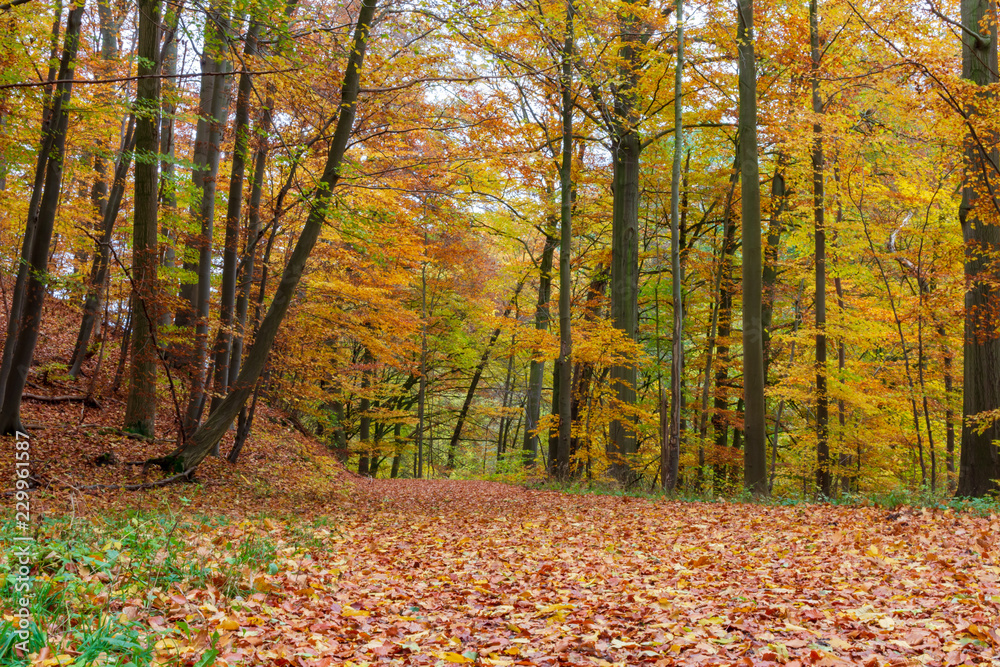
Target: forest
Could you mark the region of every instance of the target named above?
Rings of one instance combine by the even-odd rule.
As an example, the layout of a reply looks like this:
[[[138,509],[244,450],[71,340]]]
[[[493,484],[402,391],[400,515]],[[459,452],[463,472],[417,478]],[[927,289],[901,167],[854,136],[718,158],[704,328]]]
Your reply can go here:
[[[998,227],[995,8],[987,2],[899,4],[812,0],[809,4],[602,2],[343,4],[225,0],[208,3],[14,0],[2,6],[0,106],[0,254],[6,334],[0,373],[0,431],[25,433],[21,406],[29,401],[124,402],[118,428],[175,445],[153,461],[168,473],[190,475],[209,454],[238,459],[260,403],[277,406],[363,477],[546,475],[552,479],[712,494],[826,498],[898,488],[978,497],[996,490],[1000,360],[996,253]],[[49,328],[78,335],[40,357],[35,350]]]
[[[983,666],[1000,664],[1000,88],[997,3],[990,0],[533,0],[0,0],[0,460],[6,478],[0,493],[0,665],[78,666],[585,665]]]

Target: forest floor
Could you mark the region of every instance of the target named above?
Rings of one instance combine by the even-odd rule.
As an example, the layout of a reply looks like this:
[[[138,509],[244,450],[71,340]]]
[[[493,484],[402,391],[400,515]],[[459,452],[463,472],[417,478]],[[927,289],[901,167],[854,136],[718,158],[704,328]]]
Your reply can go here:
[[[30,656],[29,665],[100,664],[253,665],[760,665],[997,665],[1000,655],[997,520],[952,511],[671,502],[609,496],[560,494],[489,482],[436,480],[363,480],[344,475],[328,483],[328,494],[247,486],[237,494],[224,482],[127,493],[82,496],[67,489],[42,493],[45,515],[38,521],[33,610],[47,634],[47,646]],[[0,633],[0,652],[9,649],[10,627]],[[11,597],[5,589],[2,613],[11,621]]]

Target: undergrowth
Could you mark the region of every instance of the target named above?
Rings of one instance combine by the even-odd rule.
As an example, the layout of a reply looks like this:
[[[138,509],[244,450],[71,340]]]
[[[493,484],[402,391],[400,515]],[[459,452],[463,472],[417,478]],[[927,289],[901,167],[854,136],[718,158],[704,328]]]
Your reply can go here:
[[[142,666],[162,663],[164,650],[182,641],[189,646],[198,630],[182,621],[152,633],[146,620],[159,615],[167,615],[186,590],[209,589],[220,605],[255,595],[258,572],[275,572],[280,544],[250,528],[271,524],[270,518],[233,523],[224,518],[182,516],[170,511],[126,513],[118,517],[89,517],[55,516],[36,519],[31,580],[27,656],[14,649],[24,639],[16,633],[18,599],[23,595],[15,590],[17,560],[9,555],[0,562],[0,665],[27,665],[29,656],[49,655],[38,664],[86,666]],[[213,638],[202,630],[202,650],[178,664],[206,667],[214,662]],[[0,544],[5,554],[11,554],[13,542],[6,537],[17,534],[12,516],[0,519]],[[286,555],[299,551],[299,546],[282,548]]]

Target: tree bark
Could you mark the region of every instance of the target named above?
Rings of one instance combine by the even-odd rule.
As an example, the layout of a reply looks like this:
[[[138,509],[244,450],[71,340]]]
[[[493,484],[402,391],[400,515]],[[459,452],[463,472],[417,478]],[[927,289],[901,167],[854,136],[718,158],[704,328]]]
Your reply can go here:
[[[240,74],[237,96],[234,132],[234,145],[227,208],[220,303],[219,327],[214,348],[214,388],[210,410],[215,410],[228,389],[230,360],[233,342],[233,332],[236,316],[238,252],[244,183],[250,136],[249,110],[252,80],[245,66]],[[246,44],[244,50],[244,66],[257,54],[257,42],[261,27],[257,20],[252,20],[246,36]]]
[[[1000,250],[1000,203],[995,195],[997,185],[998,151],[992,147],[994,137],[984,137],[978,119],[991,111],[996,96],[987,87],[998,82],[996,5],[988,0],[961,0],[963,52],[963,78],[982,88],[966,103],[967,132],[965,143],[966,166],[959,215],[965,243],[965,275],[966,281],[964,339],[964,392],[958,496],[980,497],[997,490],[1000,477],[1000,450],[996,444],[1000,437],[1000,421],[993,416],[980,433],[975,418],[982,413],[1000,409],[1000,338],[995,319],[1000,309],[1000,274],[996,259]],[[979,35],[985,18],[989,21],[988,35]]]
[[[158,224],[158,116],[160,109],[158,80],[154,77],[157,67],[159,38],[160,0],[140,0],[138,7],[139,20],[138,41],[139,72],[140,78],[137,84],[136,123],[135,209],[133,229],[132,292],[133,326],[130,383],[123,426],[124,430],[151,437],[155,435],[156,401],[156,371],[158,359],[156,329],[158,323],[156,289],[158,258],[157,246]]]
[[[572,61],[574,49],[574,9],[573,0],[567,0],[565,27],[565,39],[561,56],[562,60],[561,94],[562,100],[562,160],[560,172],[560,237],[559,320],[560,326],[559,395],[558,411],[559,415],[557,459],[555,469],[557,478],[566,479],[570,472],[570,446],[572,427],[572,351],[571,306],[572,279],[571,268],[573,185],[572,179],[573,137]]]
[[[663,491],[671,491],[676,488],[678,479],[681,431],[681,417],[683,404],[682,381],[684,366],[683,326],[684,320],[682,288],[680,222],[681,166],[684,144],[682,90],[684,57],[684,17],[683,0],[676,0],[677,44],[674,99],[674,148],[671,185],[671,262],[673,315],[671,369],[671,403],[668,438],[661,438],[661,483]]]
[[[819,72],[821,57],[818,26],[818,0],[810,0],[809,11],[811,55],[812,110],[816,117],[813,126],[812,172],[813,188],[815,261],[815,345],[817,448],[817,468],[816,479],[819,492],[822,496],[828,498],[832,496],[832,476],[830,471],[827,380],[826,303],[826,274],[824,168],[822,129],[819,118],[824,111],[819,88]]]
[[[52,131],[52,111],[58,99],[53,96],[53,83],[61,65],[58,51],[61,28],[62,0],[56,2],[51,33],[49,66],[43,99],[40,147],[36,163],[32,190],[27,211],[25,230],[21,243],[21,248],[16,268],[16,277],[7,320],[7,328],[2,358],[0,358],[0,407],[4,401],[5,390],[13,365],[16,340],[22,329],[23,311],[30,271],[30,255],[38,219],[38,209],[44,188],[47,164],[53,149],[57,134]]]
[[[212,245],[217,177],[228,102],[228,76],[215,76],[211,100],[211,114],[208,121],[206,156],[207,174],[203,178],[201,195],[196,218],[200,223],[201,231],[198,241],[199,257],[197,266],[198,278],[195,299],[190,306],[196,314],[195,336],[191,367],[193,375],[189,400],[183,427],[186,434],[193,432],[200,422],[211,370],[206,367],[208,359],[208,344],[212,270]],[[225,44],[231,24],[227,12],[220,13],[217,7],[210,11],[209,21],[214,27],[212,33],[217,41],[210,46],[215,54],[215,72],[229,72],[230,64],[225,58]],[[215,456],[219,454],[217,444],[211,453]]]
[[[637,127],[639,120],[635,102],[640,66],[640,20],[630,5],[624,5],[618,16],[622,35],[618,55],[620,64],[618,74],[619,83],[615,92],[611,148],[613,171],[612,251],[611,270],[611,318],[614,326],[632,341],[636,341],[638,333],[638,266],[639,168],[641,145]],[[609,472],[620,484],[627,485],[633,481],[635,474],[628,459],[638,450],[633,417],[628,413],[636,403],[637,368],[633,363],[612,366],[611,380],[617,399],[617,417],[611,422],[608,454],[612,462]]]
[[[83,306],[83,313],[80,329],[71,360],[71,367],[68,373],[73,378],[79,377],[102,304],[101,296],[105,289],[110,269],[111,241],[122,201],[136,137],[134,131],[135,118],[134,114],[130,117],[128,128],[120,150],[111,188],[105,204],[97,251],[94,257]]]
[[[537,430],[541,412],[541,403],[544,380],[545,360],[533,355],[529,367],[529,377],[526,401],[524,445],[525,461],[528,466],[533,466],[537,457],[539,441]],[[552,223],[545,232],[545,242],[539,267],[539,285],[535,316],[535,330],[541,332],[549,330],[550,312],[549,302],[551,294],[552,271],[554,251],[557,244]]]

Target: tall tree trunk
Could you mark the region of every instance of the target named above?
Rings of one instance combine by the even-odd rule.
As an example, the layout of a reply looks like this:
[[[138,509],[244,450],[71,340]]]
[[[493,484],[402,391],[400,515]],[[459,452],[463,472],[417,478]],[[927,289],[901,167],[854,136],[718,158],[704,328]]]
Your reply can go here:
[[[240,74],[237,97],[234,131],[234,145],[227,208],[220,303],[219,327],[215,344],[214,390],[210,410],[215,410],[227,391],[229,382],[229,367],[233,341],[233,332],[236,316],[238,252],[245,171],[249,148],[250,131],[249,110],[252,83],[251,76],[246,67],[257,53],[257,42],[261,27],[257,20],[251,20],[244,51],[244,67]]]
[[[684,319],[682,290],[680,221],[681,171],[682,154],[684,147],[682,90],[684,58],[684,21],[683,0],[676,0],[677,44],[674,99],[674,148],[671,187],[671,262],[673,315],[671,369],[671,405],[668,438],[661,438],[661,482],[663,491],[673,491],[676,487],[678,478],[681,430],[681,418],[683,402],[682,383],[684,364],[683,325]]]
[[[743,332],[744,446],[744,487],[755,495],[767,495],[765,416],[763,338],[761,317],[762,295],[762,266],[760,192],[756,129],[756,66],[754,50],[753,17],[753,0],[739,0],[738,48],[739,52],[740,128],[739,152],[741,167],[743,280]]]
[[[735,237],[736,222],[731,218],[731,212],[727,210],[726,216],[730,216],[724,223],[725,233],[723,242],[722,263],[723,279],[720,286],[717,323],[716,356],[718,367],[715,373],[715,392],[713,402],[714,412],[712,418],[714,436],[715,460],[728,455],[729,419],[727,415],[729,400],[728,392],[731,386],[728,374],[730,361],[730,342],[734,285],[732,274],[736,246]],[[731,477],[731,463],[726,460],[715,465],[716,479],[727,479]]]
[[[818,24],[818,0],[810,0],[809,11],[811,52],[812,111],[816,116],[813,127],[814,138],[812,156],[813,200],[815,234],[815,347],[817,443],[817,485],[821,496],[829,498],[832,494],[832,476],[830,471],[827,378],[826,305],[826,274],[824,170],[822,131],[819,116],[824,113],[819,86],[819,72],[821,57]]]
[[[229,76],[216,76],[212,94],[206,159],[208,174],[204,177],[197,215],[201,228],[199,242],[198,277],[196,299],[191,305],[197,316],[195,329],[194,350],[191,367],[193,375],[190,395],[184,422],[185,434],[191,434],[200,422],[211,371],[207,368],[212,269],[212,249],[216,188],[222,139],[227,113]],[[215,72],[228,72],[231,66],[225,58],[225,46],[230,28],[228,9],[221,13],[210,10],[210,19],[215,25],[214,36],[217,41],[212,45],[216,61]],[[218,456],[218,442],[210,454]]]
[[[427,380],[427,358],[428,354],[427,335],[427,286],[426,259],[421,265],[421,341],[420,374],[417,403],[418,407],[417,446],[417,464],[416,477],[422,480],[424,473],[424,441],[426,410]],[[424,239],[424,247],[426,251],[427,234],[425,230]]]
[[[963,52],[963,78],[982,88],[966,101],[967,134],[965,144],[966,167],[962,191],[963,197],[959,213],[965,244],[965,276],[966,280],[964,342],[964,394],[959,479],[957,493],[961,496],[983,496],[998,488],[996,480],[1000,478],[1000,421],[991,417],[985,429],[977,429],[976,415],[1000,408],[1000,336],[995,319],[1000,307],[997,258],[1000,250],[1000,203],[996,195],[1000,157],[993,145],[995,138],[979,124],[980,118],[990,114],[997,94],[987,87],[998,82],[997,42],[998,38],[996,4],[987,0],[961,0]],[[981,28],[988,19],[988,34],[980,35]]]
[[[159,83],[155,76],[159,45],[160,0],[140,0],[138,7],[139,21],[137,54],[139,59],[136,107],[136,152],[145,158],[135,161],[135,211],[133,223],[132,293],[133,325],[130,383],[123,426],[125,430],[151,437],[155,435],[157,351],[156,327],[158,322],[156,285],[158,260],[157,244],[158,226],[158,160],[152,157],[158,152]]]
[[[698,467],[696,478],[696,490],[702,490],[706,468],[705,445],[708,431],[709,415],[708,405],[713,374],[714,352],[717,346],[720,318],[730,277],[729,251],[733,230],[733,224],[731,212],[736,185],[739,179],[739,171],[734,167],[730,180],[730,184],[723,215],[723,230],[719,253],[718,265],[712,294],[719,296],[713,300],[711,319],[707,336],[705,372],[703,376],[700,421],[698,431],[699,440]],[[721,420],[719,409],[718,385],[712,418],[717,443],[718,435],[718,427]]]
[[[166,26],[161,53],[160,69],[163,75],[161,91],[160,140],[160,199],[161,233],[165,242],[161,254],[161,266],[166,269],[173,269],[176,261],[177,219],[177,202],[175,176],[175,162],[174,117],[176,113],[178,87],[174,78],[177,72],[178,51],[176,34],[181,7],[173,8],[167,5],[165,21]],[[165,300],[160,310],[159,323],[161,330],[168,327],[174,317]],[[161,282],[161,291],[170,288]]]
[[[214,0],[207,9],[205,23],[205,38],[201,61],[201,76],[197,125],[193,143],[192,170],[191,174],[193,189],[200,194],[201,200],[193,200],[190,210],[191,219],[199,222],[203,238],[205,233],[201,207],[210,188],[212,204],[214,208],[215,181],[218,173],[218,141],[216,137],[214,160],[212,138],[213,128],[218,127],[218,117],[215,113],[221,106],[221,96],[225,87],[223,77],[218,75],[223,69],[220,0]],[[180,304],[173,323],[180,329],[194,325],[198,304],[198,281],[180,284]],[[183,263],[183,269],[188,274],[197,274],[200,263],[200,254],[204,239],[196,237],[187,242],[188,247]],[[189,363],[191,358],[189,349],[182,352],[182,346],[178,344],[172,346],[171,354],[178,363]],[[199,252],[197,261],[192,255],[192,250]]]
[[[636,341],[638,333],[639,166],[641,146],[637,128],[639,119],[636,102],[640,64],[640,19],[635,13],[633,5],[623,5],[618,16],[622,36],[618,54],[619,61],[618,84],[614,98],[614,118],[611,146],[613,173],[612,249],[611,272],[611,318],[614,326],[632,341]],[[633,417],[621,415],[636,403],[637,369],[635,364],[622,364],[611,367],[611,380],[619,406],[618,417],[611,422],[609,453],[612,463],[609,473],[620,483],[628,486],[635,476],[628,458],[638,450]]]
[[[32,199],[37,199],[37,214],[28,220],[23,243],[22,256],[26,262],[22,267],[26,276],[22,309],[19,313],[12,307],[11,320],[19,315],[19,321],[5,343],[5,357],[8,347],[11,352],[8,374],[0,396],[0,434],[12,434],[23,429],[20,420],[21,396],[26,383],[39,333],[48,275],[49,249],[59,202],[68,123],[75,61],[79,43],[81,24],[84,7],[82,2],[69,10],[67,20],[63,53],[59,68],[59,75],[49,116],[49,125],[41,143],[39,162],[45,162],[44,177],[41,193],[33,192]]]
[[[559,395],[559,431],[558,456],[555,468],[558,479],[566,479],[570,471],[570,446],[572,423],[572,369],[571,294],[572,203],[573,194],[572,171],[573,149],[573,135],[572,62],[574,47],[574,9],[573,0],[567,0],[565,30],[565,39],[561,56],[562,60],[561,92],[562,98],[562,162],[560,172],[560,250],[559,311],[560,320]]]
[[[359,457],[358,474],[362,476],[370,476],[371,452],[371,414],[372,404],[367,392],[371,384],[371,372],[369,367],[374,360],[366,349],[361,362],[367,367],[362,371],[361,390],[361,397],[358,411],[360,415],[359,432],[359,445],[361,449]]]
[[[226,398],[213,413],[188,439],[185,445],[167,457],[164,462],[168,466],[173,464],[183,472],[193,470],[217,445],[244,405],[264,367],[278,330],[294,295],[308,258],[322,229],[328,208],[331,190],[339,183],[341,165],[353,127],[362,65],[376,5],[375,0],[363,0],[358,16],[345,70],[338,117],[325,166],[304,227],[286,265],[279,285],[237,379]]]
[[[526,402],[524,443],[525,461],[528,466],[533,466],[538,452],[539,440],[537,430],[541,412],[541,404],[544,376],[545,360],[533,354],[530,364]],[[535,318],[535,329],[540,332],[548,330],[550,318],[550,304],[553,258],[557,240],[554,235],[554,221],[550,221],[550,225],[545,232],[545,242],[539,267],[539,284]]]
[[[764,260],[762,274],[762,302],[761,315],[764,356],[764,376],[766,384],[772,355],[771,344],[771,334],[777,279],[780,241],[784,228],[782,217],[788,202],[788,193],[785,180],[785,171],[787,167],[788,157],[784,152],[779,152],[775,169],[771,183],[771,212],[768,229],[767,245],[764,251]]]
[[[230,359],[228,385],[232,385],[238,376],[242,362],[244,347],[246,343],[250,296],[256,273],[256,254],[261,234],[260,213],[263,191],[264,172],[266,167],[268,152],[268,143],[267,136],[271,128],[272,120],[274,86],[269,86],[257,132],[259,141],[254,158],[253,174],[248,209],[247,239],[238,281],[239,291],[236,304],[236,328],[234,334]]]

